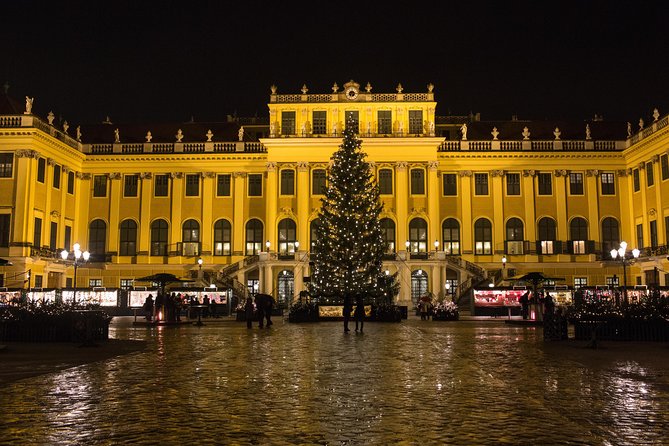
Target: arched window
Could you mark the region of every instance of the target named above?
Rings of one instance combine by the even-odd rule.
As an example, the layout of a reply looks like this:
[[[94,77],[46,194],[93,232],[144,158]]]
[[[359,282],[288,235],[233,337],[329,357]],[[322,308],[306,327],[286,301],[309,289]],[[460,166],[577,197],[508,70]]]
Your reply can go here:
[[[247,222],[246,227],[246,244],[245,255],[256,255],[262,251],[263,235],[263,225],[261,221],[257,219],[252,219]]]
[[[619,229],[619,225],[617,220],[611,217],[608,217],[602,220],[602,251],[604,255],[610,257],[610,251],[613,249],[618,249],[620,241]]]
[[[421,298],[422,297],[428,295],[428,277],[427,273],[423,270],[419,269],[411,273],[411,296],[413,304],[417,306]]]
[[[106,223],[100,219],[96,219],[90,223],[89,228],[89,244],[88,244],[91,255],[104,258],[106,251]]]
[[[480,218],[475,222],[474,227],[475,254],[479,255],[484,254],[492,254],[492,225],[490,221],[485,218]]]
[[[517,254],[523,254],[524,250],[523,248],[524,230],[523,222],[519,219],[514,217],[509,219],[506,224],[506,229],[505,252],[510,255]]]
[[[166,221],[162,219],[158,219],[151,223],[151,256],[166,256],[168,253],[168,225]]]
[[[571,220],[570,225],[570,233],[571,241],[570,245],[572,254],[586,254],[586,243],[588,236],[588,231],[587,222],[584,218],[576,217]]]
[[[459,222],[453,218],[448,218],[442,223],[442,227],[443,249],[446,255],[460,255],[460,231]]]
[[[277,284],[278,303],[288,308],[292,305],[292,302],[294,294],[294,275],[292,271],[288,270],[284,270],[278,273]]]
[[[312,220],[310,224],[310,251],[313,251],[316,241],[317,243],[318,237],[318,229],[320,224],[320,220],[317,218],[313,220]]]
[[[384,218],[380,220],[380,224],[383,241],[386,247],[385,253],[394,253],[396,245],[395,242],[395,224],[393,220],[389,218]]]
[[[136,221],[129,219],[122,221],[120,226],[120,230],[119,255],[124,256],[135,256],[136,254],[137,226]]]
[[[542,217],[538,223],[538,244],[537,249],[541,254],[548,255],[556,253],[556,225],[555,220],[549,217]]]
[[[227,256],[231,255],[231,226],[230,222],[224,219],[219,219],[214,226],[214,256]]]
[[[295,241],[296,243],[296,224],[292,219],[286,218],[280,221],[278,227],[278,251],[279,255],[287,255],[294,254],[296,250]]]
[[[425,220],[421,218],[415,218],[410,221],[409,228],[409,234],[410,250],[411,254],[420,254],[427,253],[427,224]]]
[[[187,256],[194,256],[199,255],[200,229],[199,223],[193,219],[189,219],[183,223],[182,230],[182,255]]]

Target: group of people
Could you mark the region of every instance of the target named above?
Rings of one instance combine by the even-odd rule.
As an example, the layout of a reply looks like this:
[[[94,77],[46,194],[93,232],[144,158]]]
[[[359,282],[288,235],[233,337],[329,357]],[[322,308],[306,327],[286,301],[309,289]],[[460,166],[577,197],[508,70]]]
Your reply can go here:
[[[271,296],[263,294],[258,294],[255,298],[255,304],[252,297],[248,296],[245,302],[244,308],[246,323],[247,321],[247,328],[251,330],[254,320],[258,320],[259,328],[265,327],[269,328],[273,323],[271,319],[272,313],[274,306],[274,298]]]
[[[145,300],[143,307],[146,320],[150,322],[180,322],[182,311],[187,308],[188,318],[196,318],[198,315],[195,305],[203,305],[201,316],[206,317],[210,316],[214,317],[218,317],[217,304],[214,300],[210,301],[209,297],[205,295],[201,304],[195,296],[179,293],[164,293],[158,291],[154,300],[153,294],[149,294]]]
[[[363,296],[358,294],[355,298],[355,307],[354,309],[351,295],[347,294],[344,297],[343,315],[344,321],[344,332],[351,332],[348,326],[352,311],[355,322],[355,331],[363,332],[365,312]]]

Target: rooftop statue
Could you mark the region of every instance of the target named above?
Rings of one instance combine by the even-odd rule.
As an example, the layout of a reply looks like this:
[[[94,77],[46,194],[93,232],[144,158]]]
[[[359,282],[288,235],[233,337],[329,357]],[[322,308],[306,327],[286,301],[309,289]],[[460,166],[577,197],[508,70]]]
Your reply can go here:
[[[586,136],[586,140],[591,140],[591,131],[589,125],[590,124],[586,124],[586,130],[585,128]]]
[[[176,143],[177,141],[178,143],[182,142],[183,137],[183,133],[181,129],[178,129],[177,134],[175,135],[176,139]]]
[[[531,134],[527,126],[525,127],[524,128],[522,134],[524,140],[529,140]]]
[[[238,139],[240,142],[243,141],[244,133],[244,128],[245,127],[241,126],[238,132]]]
[[[150,143],[152,139],[152,136],[151,131],[147,131],[147,133],[145,137],[147,142]]]
[[[493,128],[491,132],[492,137],[493,135],[493,140],[497,141],[498,139],[499,132],[496,126],[494,127]]]
[[[555,140],[560,140],[561,132],[558,127],[556,127],[553,133],[555,137]]]
[[[26,102],[26,112],[25,110],[24,114],[31,114],[32,112],[32,108],[34,100],[34,98],[31,98],[27,96],[25,96]]]
[[[120,143],[120,133],[118,128],[114,130],[115,139],[114,143]]]
[[[465,122],[461,127],[460,129],[462,134],[462,140],[465,141],[467,140],[467,125]]]

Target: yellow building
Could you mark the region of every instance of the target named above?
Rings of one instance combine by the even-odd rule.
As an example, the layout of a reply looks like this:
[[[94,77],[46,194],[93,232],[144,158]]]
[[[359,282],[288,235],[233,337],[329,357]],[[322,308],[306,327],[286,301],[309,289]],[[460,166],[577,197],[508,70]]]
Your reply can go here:
[[[363,148],[375,171],[384,207],[382,224],[390,247],[384,264],[390,273],[398,271],[402,287],[397,302],[407,305],[425,292],[460,295],[481,282],[511,283],[504,280],[533,270],[564,278],[564,284],[575,286],[621,283],[622,263],[608,253],[623,240],[642,251],[638,260],[629,263],[628,284],[664,284],[669,225],[669,117],[654,112],[647,125],[604,121],[598,118],[586,122],[482,121],[476,116],[437,116],[432,84],[423,93],[405,93],[400,85],[392,93],[372,93],[372,88],[351,81],[324,93],[309,94],[306,85],[297,94],[280,94],[272,86],[266,119],[237,119],[208,123],[115,124],[111,119],[96,125],[75,126],[55,121],[53,113],[43,118],[32,113],[33,98],[18,102],[5,93],[0,104],[0,256],[12,263],[1,267],[2,285],[9,288],[60,288],[73,286],[74,267],[59,256],[76,242],[91,253],[91,260],[78,268],[77,287],[131,287],[134,279],[162,271],[199,279],[198,287],[208,283],[268,292],[287,302],[305,288],[304,278],[309,276],[309,252],[330,158],[341,143],[343,124],[349,117],[356,121]]]

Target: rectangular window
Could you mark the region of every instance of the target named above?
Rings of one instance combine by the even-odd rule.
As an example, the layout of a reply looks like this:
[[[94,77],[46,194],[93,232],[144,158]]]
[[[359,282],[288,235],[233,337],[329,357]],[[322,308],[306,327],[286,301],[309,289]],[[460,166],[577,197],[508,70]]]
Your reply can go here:
[[[550,173],[538,173],[537,177],[538,185],[538,195],[552,195],[552,177]]]
[[[324,195],[327,189],[326,186],[326,171],[323,169],[315,169],[312,173],[312,195]]]
[[[217,176],[217,196],[231,196],[231,174],[222,174]]]
[[[610,287],[615,287],[619,286],[619,279],[616,275],[612,276],[606,277],[606,285]]]
[[[124,180],[124,197],[138,197],[138,182],[139,176],[135,174],[133,175],[125,175]]]
[[[34,284],[36,289],[37,288],[42,288],[43,284],[43,276],[41,275],[35,275]]]
[[[392,134],[392,112],[389,110],[379,110],[377,114],[378,128],[378,134]]]
[[[52,184],[53,188],[60,189],[61,177],[61,166],[59,165],[54,165],[53,174],[54,172]]]
[[[11,225],[10,227],[11,218],[11,214],[0,214],[0,247],[9,247],[10,233]]]
[[[262,196],[262,174],[248,174],[248,196]]]
[[[569,183],[570,187],[569,192],[572,195],[584,195],[583,178],[583,174],[579,172],[574,173],[569,173]]]
[[[167,197],[169,190],[169,176],[166,174],[162,174],[160,175],[155,175],[154,180],[154,195],[157,197]]]
[[[312,118],[313,124],[312,129],[312,133],[319,135],[325,135],[327,132],[327,111],[313,111]]]
[[[55,250],[57,247],[58,224],[57,222],[56,222],[51,222],[50,227],[50,243],[49,245],[50,249]]]
[[[488,173],[474,173],[475,185],[475,195],[488,195]]]
[[[669,179],[669,155],[665,154],[660,157],[661,169],[661,174],[662,180],[664,180]]]
[[[283,111],[281,118],[281,135],[295,135],[296,123],[296,113],[293,111]]]
[[[65,226],[64,241],[64,248],[65,250],[70,251],[71,245],[70,247],[71,241],[71,234],[72,230],[71,226]]]
[[[425,194],[424,173],[423,169],[411,169],[411,195],[420,195]]]
[[[41,242],[42,224],[42,219],[36,217],[34,220],[34,226],[33,243],[33,247],[38,248],[42,247],[41,246]]]
[[[423,110],[409,110],[409,134],[423,134]]]
[[[129,290],[133,288],[134,284],[134,279],[120,279],[120,288],[125,290]]]
[[[196,174],[187,174],[186,177],[186,197],[195,197],[199,196],[200,175]]]
[[[102,279],[89,279],[89,286],[90,288],[95,287],[102,287]]]
[[[586,287],[587,285],[587,277],[574,277],[574,288],[577,289],[581,288],[582,287]]]
[[[44,158],[39,158],[38,160],[37,181],[41,183],[45,183],[46,160],[45,158]]]
[[[643,225],[641,224],[637,224],[636,227],[636,231],[637,247],[640,249],[644,247],[643,232]]]
[[[520,173],[506,173],[506,181],[507,195],[512,195],[516,196],[520,195]]]
[[[615,195],[615,184],[614,179],[615,181],[614,173],[610,172],[605,172],[600,175],[601,187],[601,195]]]
[[[346,119],[345,126],[348,125],[349,121],[353,122],[352,123],[352,126],[354,133],[358,134],[359,132],[359,113],[356,109],[352,111],[346,111],[345,115]]]
[[[656,248],[658,246],[657,227],[657,221],[652,219],[649,223],[650,237],[650,243],[652,248]]]
[[[74,189],[75,175],[73,171],[69,171],[68,173],[67,180],[67,193],[70,194],[74,194]]]
[[[107,193],[107,175],[95,175],[93,178],[93,197],[106,197]]]
[[[637,168],[633,170],[633,182],[634,192],[638,192],[640,189],[640,178],[639,169]]]
[[[295,191],[295,174],[294,170],[290,169],[281,169],[280,184],[280,195],[294,195]]]
[[[647,186],[649,187],[654,185],[654,177],[653,166],[652,162],[647,162],[645,167],[647,180]]]
[[[392,195],[393,191],[393,177],[392,173],[393,173],[391,169],[380,169],[378,173],[378,182],[379,186],[380,194],[388,195]]]
[[[11,178],[13,171],[13,153],[2,153],[0,156],[0,177],[7,178]]]
[[[457,196],[457,175],[453,173],[446,173],[442,175],[443,187],[443,196]]]

